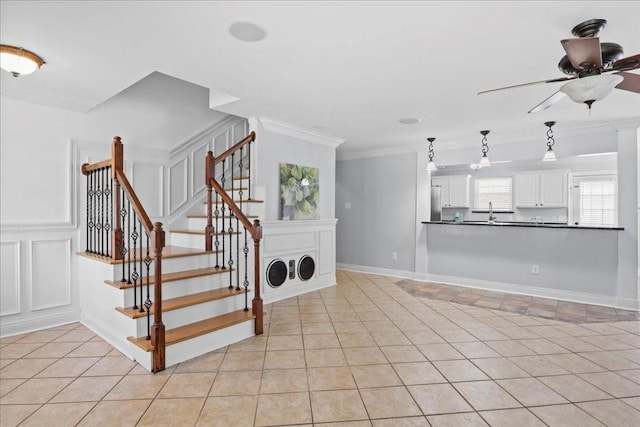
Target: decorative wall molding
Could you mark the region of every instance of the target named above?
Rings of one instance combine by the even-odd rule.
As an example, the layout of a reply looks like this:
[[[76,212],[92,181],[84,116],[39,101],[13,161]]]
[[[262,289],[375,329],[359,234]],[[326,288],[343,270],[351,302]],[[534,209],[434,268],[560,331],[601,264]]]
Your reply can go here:
[[[192,167],[191,170],[191,188],[190,197],[192,197],[206,189],[205,180],[205,157],[210,149],[210,143],[208,140],[207,142],[196,148],[190,153],[190,159]]]
[[[266,117],[251,118],[250,120],[257,120],[265,130],[276,133],[289,136],[311,142],[329,146],[333,148],[336,148],[347,140],[344,139],[323,134],[301,127]]]
[[[58,313],[47,316],[40,316],[36,318],[32,318],[11,322],[3,322],[0,325],[0,336],[3,337],[35,331],[76,322],[80,321],[80,309],[73,309],[59,313]]]
[[[70,305],[71,301],[71,258],[72,238],[49,238],[51,239],[30,240],[28,275],[31,311],[35,311]],[[38,246],[52,246],[45,254],[37,255]],[[52,277],[60,277],[60,271],[62,276],[57,284],[50,281]],[[53,270],[58,270],[54,274]]]
[[[202,139],[211,139],[211,135],[216,134],[221,130],[224,129],[225,131],[233,126],[234,122],[240,122],[246,120],[236,116],[230,116],[222,120],[212,124],[197,132],[185,141],[179,144],[168,152],[169,157],[174,158],[191,150],[192,145],[199,145]]]
[[[169,214],[171,215],[175,212],[188,201],[188,178],[189,166],[188,157],[184,157],[169,166],[168,171],[168,183],[167,187],[169,195]],[[180,176],[183,181],[181,184],[178,180],[179,188],[175,183]],[[176,191],[180,190],[183,194],[174,194],[174,190]]]
[[[164,216],[164,196],[165,192],[164,177],[164,165],[160,164],[134,161],[131,164],[131,183],[134,189],[137,188],[136,192],[141,199],[143,206],[147,211],[148,217],[156,218],[160,218]],[[142,186],[147,191],[151,183],[146,181],[141,184],[143,185],[138,185],[137,179],[140,174],[135,171],[145,167],[149,167],[156,168],[155,174],[157,175],[155,180],[153,178],[152,183],[157,184],[157,196],[157,204],[153,204],[150,203],[144,200],[145,191],[142,190]],[[155,205],[155,211],[153,210]]]
[[[0,316],[19,314],[21,311],[21,241],[6,241],[0,243],[2,250],[2,278],[2,308],[0,311]],[[9,265],[13,265],[13,277],[8,277]],[[8,249],[12,251],[12,254],[7,254]],[[13,298],[9,299],[11,293],[13,294]],[[6,291],[12,291],[12,293]]]

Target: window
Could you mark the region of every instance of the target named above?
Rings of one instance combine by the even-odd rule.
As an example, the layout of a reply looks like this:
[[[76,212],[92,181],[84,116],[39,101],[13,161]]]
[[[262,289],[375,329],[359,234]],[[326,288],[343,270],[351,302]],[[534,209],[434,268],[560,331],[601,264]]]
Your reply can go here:
[[[573,184],[573,221],[575,225],[590,226],[615,226],[617,222],[617,188],[615,175],[601,175],[599,176],[580,176],[574,177]]]
[[[494,211],[513,211],[512,196],[512,177],[501,177],[499,178],[480,178],[474,179],[474,210],[480,210],[484,211],[489,210],[489,202],[491,202]]]

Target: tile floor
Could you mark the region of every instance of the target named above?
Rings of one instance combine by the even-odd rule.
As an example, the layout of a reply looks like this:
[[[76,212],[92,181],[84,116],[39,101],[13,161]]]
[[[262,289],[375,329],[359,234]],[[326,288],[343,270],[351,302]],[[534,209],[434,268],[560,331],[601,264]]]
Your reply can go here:
[[[23,426],[166,426],[275,426],[279,425],[400,426],[640,426],[640,322],[636,320],[580,324],[428,298],[409,295],[400,279],[339,271],[338,286],[266,306],[265,334],[185,362],[152,376],[78,323],[0,339],[0,426]]]

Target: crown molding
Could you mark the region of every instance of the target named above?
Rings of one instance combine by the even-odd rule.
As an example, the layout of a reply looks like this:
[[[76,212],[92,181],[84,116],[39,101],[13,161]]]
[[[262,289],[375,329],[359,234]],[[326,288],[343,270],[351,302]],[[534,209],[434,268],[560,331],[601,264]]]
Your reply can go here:
[[[259,122],[263,129],[269,131],[280,134],[293,137],[307,141],[324,145],[334,148],[336,148],[347,140],[340,138],[323,134],[304,128],[267,117],[258,117],[254,118]]]
[[[407,154],[409,153],[414,154],[423,150],[424,146],[420,148],[409,146],[400,146],[402,147],[386,148],[373,150],[359,151],[342,151],[338,150],[336,153],[336,161],[352,160],[398,155]]]

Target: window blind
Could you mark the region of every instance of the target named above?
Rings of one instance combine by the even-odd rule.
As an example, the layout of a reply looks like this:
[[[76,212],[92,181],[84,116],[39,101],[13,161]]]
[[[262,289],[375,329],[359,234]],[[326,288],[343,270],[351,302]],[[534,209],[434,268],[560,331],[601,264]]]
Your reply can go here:
[[[610,180],[604,180],[600,181],[583,181],[579,183],[580,207],[580,216],[579,221],[581,225],[615,225],[616,217],[616,198],[614,181]]]
[[[474,209],[479,210],[489,210],[489,202],[491,202],[494,211],[511,211],[513,208],[512,199],[513,201],[512,190],[512,177],[502,177],[500,178],[482,178],[474,179]]]

